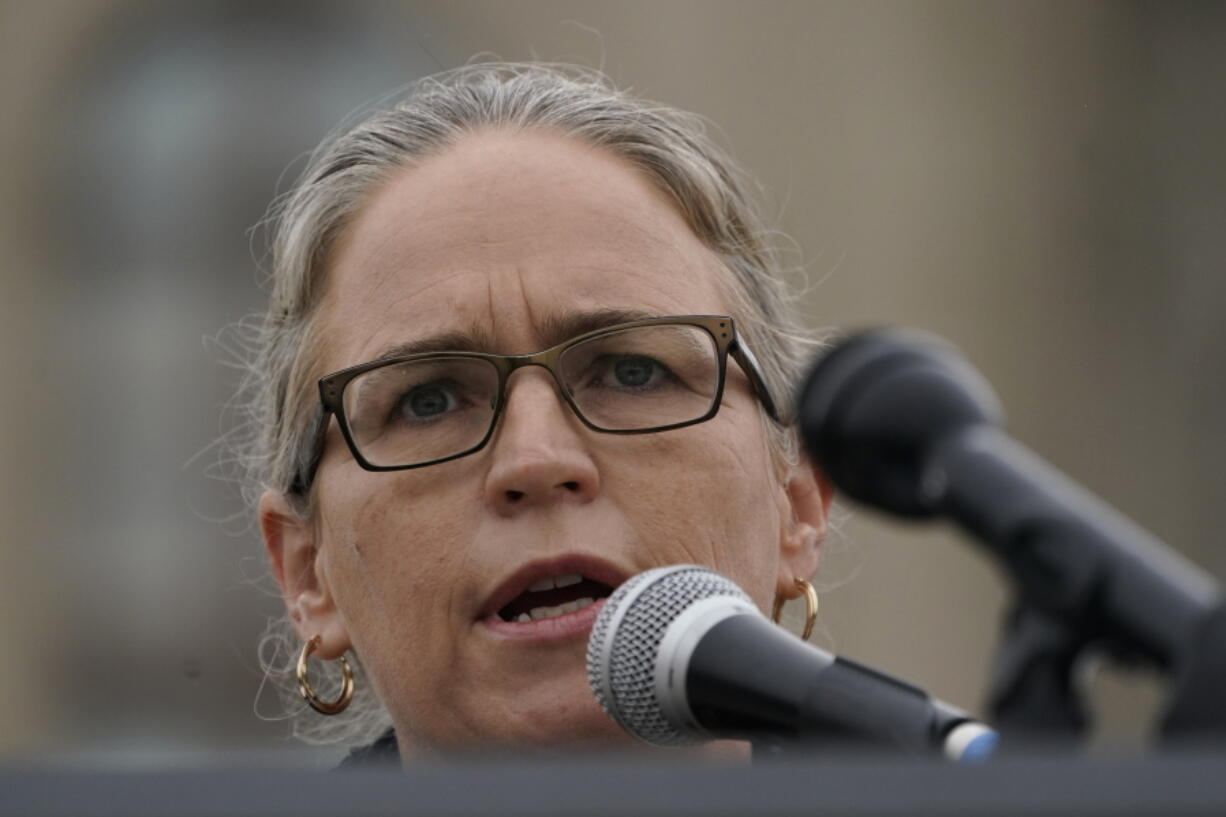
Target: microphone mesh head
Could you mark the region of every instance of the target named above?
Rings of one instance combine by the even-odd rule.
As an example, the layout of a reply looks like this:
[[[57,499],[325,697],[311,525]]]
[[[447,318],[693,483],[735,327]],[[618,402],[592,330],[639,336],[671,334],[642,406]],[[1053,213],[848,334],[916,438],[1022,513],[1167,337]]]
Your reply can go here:
[[[654,745],[673,746],[700,742],[701,738],[681,731],[665,717],[655,691],[655,671],[660,643],[670,624],[691,604],[711,597],[724,596],[750,601],[749,597],[729,579],[710,569],[693,565],[678,565],[646,571],[626,581],[611,595],[594,624],[587,651],[587,673],[593,692],[604,711],[632,735]]]

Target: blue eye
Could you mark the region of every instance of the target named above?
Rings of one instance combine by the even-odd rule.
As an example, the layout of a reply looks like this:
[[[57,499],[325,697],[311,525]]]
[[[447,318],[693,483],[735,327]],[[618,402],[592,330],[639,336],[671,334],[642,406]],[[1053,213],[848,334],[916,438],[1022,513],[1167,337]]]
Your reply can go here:
[[[455,407],[456,401],[451,392],[438,383],[419,386],[406,393],[400,400],[398,406],[400,413],[413,420],[429,419],[445,413]]]
[[[621,356],[614,361],[611,368],[613,377],[617,385],[630,388],[642,388],[651,384],[663,371],[663,367],[654,359],[644,356],[635,355],[633,356]]]

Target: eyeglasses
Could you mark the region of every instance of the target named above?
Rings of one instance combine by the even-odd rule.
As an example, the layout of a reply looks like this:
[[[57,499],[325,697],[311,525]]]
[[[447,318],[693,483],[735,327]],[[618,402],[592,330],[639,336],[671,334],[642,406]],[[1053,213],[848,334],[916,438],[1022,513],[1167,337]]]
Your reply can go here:
[[[506,403],[506,384],[511,374],[522,367],[540,366],[551,372],[561,395],[583,424],[594,431],[613,434],[646,434],[679,428],[707,421],[717,413],[723,394],[728,354],[738,362],[770,418],[782,423],[755,358],[736,333],[735,324],[730,316],[677,316],[636,320],[588,332],[532,355],[505,355],[471,352],[431,352],[377,360],[332,373],[319,380],[322,411],[317,449],[329,414],[334,414],[352,455],[361,467],[374,472],[418,468],[453,460],[478,451],[489,442]],[[304,494],[318,463],[318,449],[311,464],[301,471],[292,491]]]

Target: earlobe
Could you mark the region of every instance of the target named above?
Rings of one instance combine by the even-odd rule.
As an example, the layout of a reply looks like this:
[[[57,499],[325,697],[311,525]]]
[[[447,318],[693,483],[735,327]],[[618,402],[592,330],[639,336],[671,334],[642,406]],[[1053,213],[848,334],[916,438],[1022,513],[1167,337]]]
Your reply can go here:
[[[833,491],[829,480],[803,456],[790,475],[784,488],[790,517],[785,519],[781,539],[781,554],[776,593],[784,599],[796,598],[800,593],[795,580],[809,578],[816,572],[819,564],[821,548],[827,534],[827,517]]]
[[[322,659],[336,658],[351,646],[336,604],[328,578],[318,559],[317,530],[312,521],[300,517],[284,495],[278,492],[268,491],[261,496],[258,508],[259,522],[272,572],[279,586],[288,613],[300,638],[304,641],[318,634],[322,639],[315,654]]]

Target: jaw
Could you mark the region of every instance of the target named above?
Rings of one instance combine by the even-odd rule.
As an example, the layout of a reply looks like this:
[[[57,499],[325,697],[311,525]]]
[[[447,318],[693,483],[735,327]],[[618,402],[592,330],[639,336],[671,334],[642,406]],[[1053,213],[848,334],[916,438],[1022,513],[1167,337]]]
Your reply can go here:
[[[600,709],[588,684],[585,665],[585,642],[527,650],[517,647],[507,651],[487,646],[465,679],[485,679],[484,684],[466,683],[442,691],[442,697],[395,726],[403,744],[411,744],[410,752],[442,755],[533,748],[554,753],[572,748],[595,751],[646,746],[623,731]],[[426,724],[433,730],[429,735],[419,730]]]

